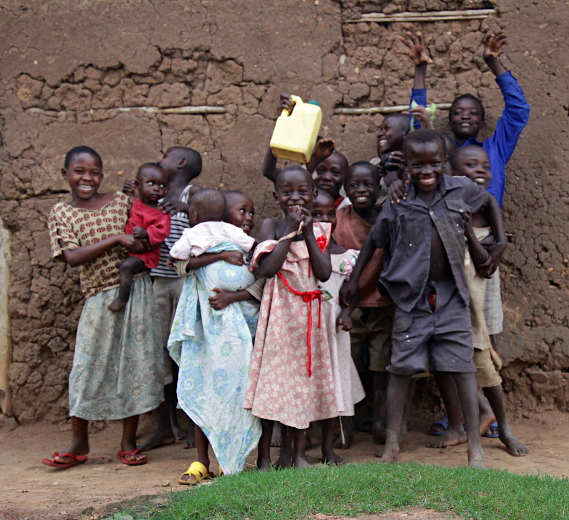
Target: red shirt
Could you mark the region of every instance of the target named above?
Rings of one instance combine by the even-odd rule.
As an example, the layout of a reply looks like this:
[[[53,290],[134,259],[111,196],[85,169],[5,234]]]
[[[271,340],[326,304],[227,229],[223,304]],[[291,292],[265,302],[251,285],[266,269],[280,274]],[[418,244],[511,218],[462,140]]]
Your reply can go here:
[[[170,234],[170,216],[157,209],[144,204],[140,199],[136,199],[134,202],[130,211],[130,215],[125,227],[125,232],[129,234],[133,233],[135,227],[141,227],[147,231],[150,245],[153,246],[161,244]],[[160,248],[158,247],[145,253],[137,254],[129,253],[129,256],[133,256],[141,259],[147,268],[151,269],[157,267],[159,263],[160,253]]]

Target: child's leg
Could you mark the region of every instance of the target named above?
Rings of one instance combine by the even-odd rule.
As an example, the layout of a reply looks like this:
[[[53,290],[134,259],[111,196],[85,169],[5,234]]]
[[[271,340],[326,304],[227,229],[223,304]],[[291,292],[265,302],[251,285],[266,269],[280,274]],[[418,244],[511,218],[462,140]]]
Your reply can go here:
[[[373,371],[373,388],[374,394],[373,398],[374,410],[374,422],[372,428],[372,439],[375,444],[384,444],[386,437],[386,407],[387,391],[389,380],[389,372],[383,371]]]
[[[334,448],[344,450],[349,449],[352,445],[355,434],[354,422],[353,417],[349,416],[339,416],[340,427],[341,433],[337,437],[333,445]]]
[[[391,373],[387,392],[386,413],[386,442],[385,447],[382,451],[381,460],[384,462],[397,462],[400,449],[400,441],[401,427],[410,384],[412,375],[400,375]]]
[[[146,456],[140,452],[135,454],[133,452],[137,449],[136,444],[136,436],[139,419],[138,414],[130,417],[123,419],[123,435],[121,441],[121,450],[129,453],[124,455],[124,459],[134,461],[145,460]]]
[[[292,460],[294,467],[300,469],[313,467],[307,461],[305,452],[306,448],[306,439],[305,430],[288,427],[289,431],[289,435],[292,437],[293,443],[293,453]]]
[[[206,475],[201,475],[204,477],[213,477],[209,470],[210,462],[208,451],[209,447],[209,442],[207,437],[198,425],[194,423],[194,428],[197,447],[198,458],[198,462],[202,464],[206,469]],[[191,485],[196,484],[201,480],[194,475],[190,474],[184,474],[180,477],[180,481],[188,482]]]
[[[115,312],[123,309],[126,305],[130,297],[131,289],[134,275],[142,272],[147,269],[143,261],[136,257],[129,256],[121,262],[119,269],[120,279],[119,293],[117,297],[108,307],[108,309]]]
[[[327,464],[340,465],[344,463],[343,459],[336,454],[333,449],[336,418],[333,418],[320,421],[322,429],[322,462]]]
[[[434,377],[442,397],[448,418],[448,425],[447,429],[442,435],[431,442],[428,446],[434,448],[440,448],[462,444],[467,442],[467,436],[463,426],[463,416],[458,393],[455,381],[453,377],[445,373],[437,373]]]
[[[272,436],[271,443],[271,447],[281,447],[283,437],[287,434],[285,433],[280,433],[282,432],[282,428],[286,428],[280,422],[276,421],[274,423]]]
[[[71,417],[72,429],[72,439],[69,445],[59,453],[69,453],[75,455],[87,455],[89,452],[88,425],[88,421],[77,417]],[[54,460],[59,463],[65,464],[71,462],[72,458],[57,456]]]
[[[515,437],[508,422],[505,399],[501,385],[497,385],[483,389],[485,395],[488,399],[495,416],[498,422],[498,429],[499,437],[506,447],[508,452],[514,456],[524,456],[528,453],[528,449]]]
[[[271,446],[274,446],[274,440],[275,436],[274,431],[278,425],[280,434],[279,445],[281,449],[279,457],[275,464],[276,469],[280,469],[289,468],[292,463],[292,438],[290,434],[289,428],[285,425],[276,421],[274,421],[273,433],[271,442]]]
[[[478,399],[478,390],[475,378],[474,373],[450,373],[454,379],[456,384],[460,401],[464,415],[467,427],[468,449],[467,447],[469,466],[475,468],[484,468],[483,456],[483,452],[480,440],[479,427],[480,429]]]
[[[259,441],[258,450],[257,468],[261,471],[269,471],[271,462],[270,455],[271,440],[274,422],[271,420],[261,419],[262,431],[261,437]]]

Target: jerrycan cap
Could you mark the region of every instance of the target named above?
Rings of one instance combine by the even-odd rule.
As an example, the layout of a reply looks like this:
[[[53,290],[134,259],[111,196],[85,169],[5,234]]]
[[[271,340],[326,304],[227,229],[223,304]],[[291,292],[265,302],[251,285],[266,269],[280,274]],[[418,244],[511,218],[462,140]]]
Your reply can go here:
[[[309,99],[308,104],[317,105],[315,106],[320,106],[319,102],[316,100],[310,100]]]

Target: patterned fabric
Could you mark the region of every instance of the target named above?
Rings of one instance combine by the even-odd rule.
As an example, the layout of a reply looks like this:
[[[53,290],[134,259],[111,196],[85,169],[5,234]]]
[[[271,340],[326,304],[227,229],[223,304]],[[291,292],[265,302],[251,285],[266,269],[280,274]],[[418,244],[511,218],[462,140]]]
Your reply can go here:
[[[319,318],[319,306],[316,302],[312,304],[312,334],[311,339],[313,376],[309,377],[307,371],[307,337],[310,303],[290,291],[277,275],[266,280],[262,301],[244,408],[250,409],[254,415],[263,419],[276,420],[286,425],[299,429],[309,428],[309,422],[338,416],[338,409],[326,327],[318,328]],[[318,281],[311,273],[309,253],[305,241],[293,241],[280,272],[296,291],[307,292],[318,290]],[[260,243],[254,253],[252,267],[257,268],[260,255],[272,252],[277,243],[276,239]],[[330,224],[314,223],[314,233],[316,237],[324,235],[329,241],[330,233]]]
[[[332,265],[332,273],[329,280],[319,285],[323,293],[322,298],[323,302],[322,307],[324,325],[327,329],[327,333],[339,416],[354,416],[354,404],[365,398],[365,393],[351,355],[350,333],[336,326],[336,320],[341,310],[339,299],[339,292],[343,282],[350,276],[360,251],[348,250],[346,252],[336,255],[331,255]]]
[[[177,391],[180,406],[205,433],[225,474],[232,474],[243,470],[247,456],[256,447],[261,434],[260,420],[242,407],[253,348],[253,339],[260,305],[247,301],[234,303],[220,311],[213,310],[208,300],[216,287],[229,291],[242,290],[255,282],[255,278],[248,270],[247,266],[235,266],[221,260],[205,267],[195,270],[187,277],[176,312],[168,344],[170,355],[180,366]],[[206,252],[214,253],[226,250],[239,250],[232,242],[226,240]]]
[[[116,192],[115,198],[102,208],[95,210],[76,208],[64,201],[53,206],[48,219],[48,225],[52,254],[52,258],[63,258],[63,250],[73,250],[79,247],[96,243],[111,236],[124,233],[126,223],[130,206],[130,200],[124,193]],[[119,283],[119,264],[125,257],[121,247],[117,246],[104,253],[95,259],[80,266],[80,278],[82,293],[88,298]],[[64,241],[66,245],[61,247],[58,240]]]
[[[491,278],[487,280],[486,291],[484,305],[484,315],[489,335],[495,335],[501,333],[503,330],[503,319],[504,319],[501,295],[500,272],[498,267]]]
[[[164,399],[163,357],[159,325],[155,318],[154,296],[149,274],[134,278],[130,298],[125,309],[113,313],[106,308],[118,295],[118,287],[100,291],[94,296],[87,298],[79,322],[72,370],[69,379],[70,415],[87,420],[115,420],[141,414],[155,409]]]

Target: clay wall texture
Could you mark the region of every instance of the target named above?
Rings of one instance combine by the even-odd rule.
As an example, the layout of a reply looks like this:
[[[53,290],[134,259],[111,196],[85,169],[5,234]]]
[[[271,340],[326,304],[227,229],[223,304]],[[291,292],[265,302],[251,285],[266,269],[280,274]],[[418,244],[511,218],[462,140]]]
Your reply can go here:
[[[500,92],[481,58],[483,35],[502,26],[511,35],[501,61],[520,81],[532,108],[532,117],[509,164],[504,216],[510,243],[502,268],[505,329],[498,346],[505,362],[504,385],[514,414],[554,408],[569,410],[569,312],[568,279],[569,247],[567,162],[568,107],[566,96],[569,74],[566,56],[568,48],[563,21],[569,13],[565,2],[520,0],[470,1],[418,0],[372,1],[292,0],[287,2],[239,0],[162,0],[0,1],[0,86],[0,217],[9,234],[11,255],[9,297],[12,352],[9,378],[13,404],[2,409],[24,423],[41,419],[60,420],[67,415],[67,376],[71,367],[76,327],[82,304],[77,270],[51,260],[45,221],[52,204],[70,198],[60,174],[64,155],[72,146],[87,144],[100,152],[105,162],[105,189],[119,189],[143,162],[157,160],[170,145],[192,146],[203,154],[204,167],[199,186],[246,190],[255,202],[258,219],[276,214],[271,185],[261,177],[260,167],[273,125],[278,94],[284,91],[320,101],[324,113],[322,135],[333,137],[351,162],[376,157],[375,135],[382,116],[333,115],[333,108],[400,105],[408,102],[414,68],[408,58],[395,55],[396,35],[408,30],[423,30],[434,62],[428,72],[429,101],[444,103],[467,91],[481,97],[487,110],[487,138],[503,108]],[[417,23],[344,23],[368,12],[431,11],[495,8],[499,15],[484,20]],[[167,108],[193,105],[225,106],[227,113],[206,115],[152,114],[120,108],[147,106]],[[448,113],[441,111],[436,124],[444,131]]]

